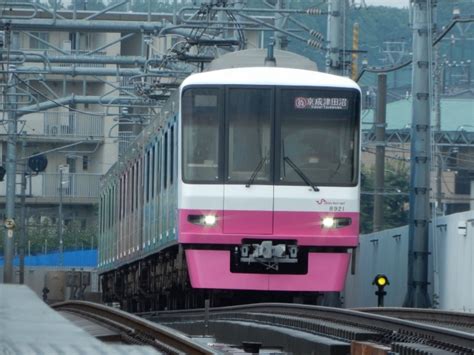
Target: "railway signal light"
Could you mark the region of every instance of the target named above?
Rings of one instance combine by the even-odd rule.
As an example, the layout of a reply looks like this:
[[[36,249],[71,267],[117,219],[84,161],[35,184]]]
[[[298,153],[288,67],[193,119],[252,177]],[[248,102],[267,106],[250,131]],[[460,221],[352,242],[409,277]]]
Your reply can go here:
[[[378,289],[375,293],[377,295],[378,299],[378,307],[383,307],[384,305],[384,296],[388,293],[384,291],[385,287],[390,284],[388,279],[386,275],[381,274],[377,274],[379,275],[376,275],[372,283],[374,285],[376,285]]]

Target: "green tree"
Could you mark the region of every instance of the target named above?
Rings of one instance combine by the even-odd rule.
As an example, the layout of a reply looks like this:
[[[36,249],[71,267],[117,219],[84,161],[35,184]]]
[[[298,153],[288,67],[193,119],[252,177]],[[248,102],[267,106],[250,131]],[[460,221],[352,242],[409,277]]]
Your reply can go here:
[[[409,182],[409,167],[405,164],[401,162],[398,164],[386,164],[384,186],[384,205],[383,203],[384,218],[383,229],[387,229],[402,226],[408,224]],[[361,225],[360,229],[363,234],[369,233],[373,231],[374,188],[374,183],[375,169],[373,168],[363,168],[361,174],[362,191],[361,196]]]

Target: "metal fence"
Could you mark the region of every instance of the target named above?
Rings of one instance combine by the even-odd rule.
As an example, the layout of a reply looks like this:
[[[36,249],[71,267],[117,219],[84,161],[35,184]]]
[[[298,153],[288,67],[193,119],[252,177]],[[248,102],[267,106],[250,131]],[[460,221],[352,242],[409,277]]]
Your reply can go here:
[[[123,131],[124,132],[119,132],[118,137],[119,135],[119,155],[122,156],[127,150],[130,145],[134,140],[136,136],[133,132],[129,132]]]
[[[99,196],[99,185],[101,174],[72,173],[62,174],[62,184],[60,184],[60,173],[46,173],[40,175],[43,177],[42,184],[42,196],[47,197],[60,197],[60,186],[62,186],[62,191],[63,197],[95,198]]]
[[[103,125],[104,121],[104,116],[100,114],[95,115],[78,112],[56,112],[44,112],[44,134],[50,136],[88,137],[103,137],[104,133],[104,129]]]

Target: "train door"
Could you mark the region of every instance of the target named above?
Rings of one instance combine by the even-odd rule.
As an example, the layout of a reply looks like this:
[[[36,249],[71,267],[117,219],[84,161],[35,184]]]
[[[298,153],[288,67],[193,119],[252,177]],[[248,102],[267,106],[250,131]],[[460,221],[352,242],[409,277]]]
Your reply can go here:
[[[252,235],[267,234],[273,234],[273,197],[274,191],[272,179],[273,153],[272,145],[273,129],[273,89],[269,88],[243,87],[228,87],[226,91],[225,120],[226,141],[225,158],[224,215],[224,233],[235,233]]]

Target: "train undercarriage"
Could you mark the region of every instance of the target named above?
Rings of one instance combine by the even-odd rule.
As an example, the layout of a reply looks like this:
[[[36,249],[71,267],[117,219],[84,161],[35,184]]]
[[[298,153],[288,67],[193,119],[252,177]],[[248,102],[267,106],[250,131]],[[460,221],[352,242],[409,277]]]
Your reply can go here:
[[[249,303],[270,302],[286,302],[336,306],[340,305],[338,293],[300,292],[252,291],[224,290],[196,289],[191,287],[185,257],[185,253],[181,245],[176,245],[165,250],[121,267],[101,274],[100,279],[104,303],[119,303],[122,309],[133,313],[163,310],[187,309],[204,307],[205,300],[209,299],[211,307],[225,306]]]

